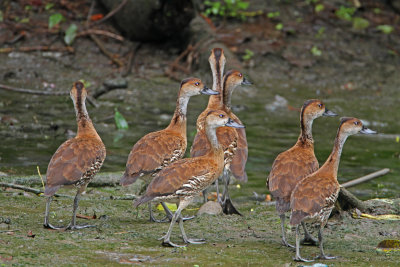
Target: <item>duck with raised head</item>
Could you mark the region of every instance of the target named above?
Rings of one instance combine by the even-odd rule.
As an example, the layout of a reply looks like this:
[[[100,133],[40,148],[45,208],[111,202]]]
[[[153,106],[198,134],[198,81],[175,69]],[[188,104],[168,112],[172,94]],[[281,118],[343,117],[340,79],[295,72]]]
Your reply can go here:
[[[245,171],[245,165],[247,160],[248,152],[245,129],[234,129],[226,127],[222,127],[217,130],[217,136],[225,151],[225,170],[223,175],[224,185],[224,191],[222,199],[220,202],[223,208],[225,214],[240,214],[231,202],[229,195],[228,187],[231,173],[240,181],[247,181],[247,175]],[[239,118],[232,112],[231,105],[231,97],[234,90],[240,85],[249,85],[252,83],[247,80],[242,73],[237,70],[230,70],[224,75],[223,79],[222,98],[216,106],[227,113],[235,122],[242,124]],[[204,133],[201,129],[204,128],[204,111],[198,118],[197,122],[198,126],[198,131],[193,142],[191,149],[191,156],[194,157],[204,155],[208,149],[206,137]]]
[[[164,246],[180,247],[181,245],[174,244],[170,240],[171,232],[176,221],[179,220],[179,224],[183,239],[185,243],[199,244],[204,243],[204,239],[189,239],[186,234],[183,227],[183,220],[180,212],[189,205],[193,200],[197,196],[206,188],[209,186],[222,174],[224,166],[224,153],[223,148],[219,143],[216,134],[216,129],[222,126],[226,126],[238,128],[245,127],[231,120],[224,111],[216,110],[210,110],[206,118],[205,125],[205,130],[210,146],[209,151],[203,156],[182,159],[177,161],[160,171],[150,184],[147,189],[146,193],[134,203],[135,207],[146,202],[153,201],[178,201],[179,205],[171,221],[170,226],[166,235],[162,237]]]
[[[285,213],[290,210],[290,196],[297,183],[306,176],[318,170],[319,164],[314,152],[314,140],[312,134],[312,124],[315,119],[322,116],[337,116],[335,113],[327,109],[325,105],[321,100],[312,99],[305,101],[301,109],[300,116],[300,122],[301,130],[300,135],[295,145],[291,148],[279,154],[273,163],[271,171],[267,180],[267,185],[271,194],[276,200],[276,209],[280,217],[282,234],[282,244],[289,247],[295,247],[287,242],[286,237],[284,224],[285,218]],[[316,244],[316,240],[308,233],[304,223],[301,223],[305,232],[305,237],[302,242],[307,243]]]
[[[291,194],[290,203],[291,216],[290,217],[290,225],[296,227],[296,255],[294,260],[299,261],[310,261],[300,257],[300,244],[299,225],[303,222],[319,223],[320,226],[318,235],[318,239],[320,250],[320,259],[332,259],[336,257],[326,256],[323,249],[323,229],[327,222],[339,194],[340,186],[337,180],[337,174],[343,146],[348,136],[359,133],[366,134],[373,134],[377,132],[367,129],[360,120],[356,118],[341,118],[340,125],[334,142],[334,146],[330,155],[322,167],[315,172],[301,180],[296,186]]]
[[[58,229],[62,229],[66,227],[56,227],[50,224],[49,219],[50,204],[55,193],[61,186],[74,185],[77,189],[77,193],[74,200],[73,209],[73,214],[71,222],[65,229],[79,229],[93,226],[91,225],[76,225],[76,214],[80,197],[89,183],[100,169],[106,157],[106,149],[100,137],[96,131],[86,109],[85,101],[87,96],[87,92],[82,82],[75,82],[70,92],[70,95],[73,101],[76,114],[78,128],[77,135],[73,138],[68,140],[61,145],[52,157],[48,166],[46,175],[47,179],[44,194],[47,198],[44,224],[44,228]]]
[[[147,134],[138,141],[133,147],[128,157],[125,172],[120,181],[121,185],[126,186],[132,184],[139,178],[149,183],[156,173],[175,161],[183,157],[187,146],[187,118],[186,120],[187,107],[190,97],[201,94],[212,95],[220,93],[206,87],[200,79],[194,78],[187,78],[181,82],[180,89],[178,95],[175,111],[170,123],[165,129]],[[162,203],[169,219],[172,219],[172,214],[164,203]],[[149,202],[150,220],[160,222],[154,218],[150,204]]]

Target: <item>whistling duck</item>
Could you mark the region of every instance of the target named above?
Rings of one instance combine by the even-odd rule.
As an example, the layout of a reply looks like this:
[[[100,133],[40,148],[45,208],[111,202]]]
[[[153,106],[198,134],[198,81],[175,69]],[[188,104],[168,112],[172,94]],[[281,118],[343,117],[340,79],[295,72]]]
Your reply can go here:
[[[290,210],[290,196],[297,183],[306,176],[318,170],[319,164],[314,153],[314,141],[312,135],[312,128],[313,120],[321,116],[336,116],[335,113],[327,109],[322,101],[314,99],[305,101],[302,107],[300,115],[300,120],[301,132],[297,142],[292,148],[279,154],[275,160],[268,178],[267,184],[272,195],[276,200],[276,209],[280,217],[282,233],[282,244],[289,247],[295,247],[287,243],[284,225],[285,217],[285,213]],[[316,241],[308,232],[304,223],[302,223],[305,233],[305,237],[302,242],[309,242],[315,245]]]
[[[298,183],[291,194],[290,203],[291,214],[290,219],[290,226],[296,226],[296,255],[294,259],[297,261],[309,261],[300,257],[300,253],[299,224],[303,222],[318,222],[320,225],[318,236],[318,240],[320,249],[320,254],[319,258],[324,259],[331,259],[335,258],[324,255],[322,233],[339,193],[340,186],[337,180],[337,175],[340,158],[343,146],[348,136],[359,133],[368,134],[374,134],[375,132],[365,127],[359,119],[355,118],[342,118],[340,124],[334,143],[333,150],[324,165],[318,170],[305,178]]]
[[[141,138],[133,147],[128,157],[125,172],[120,181],[121,185],[125,186],[134,183],[139,177],[149,183],[156,173],[173,162],[183,157],[187,147],[186,120],[187,107],[190,97],[201,94],[212,95],[218,94],[218,92],[206,87],[200,79],[194,78],[187,78],[181,82],[180,89],[178,95],[176,107],[174,114],[168,127],[159,131],[150,133]],[[150,220],[160,222],[154,218],[150,204],[149,202]],[[172,218],[172,214],[162,202],[168,218]]]
[[[164,246],[180,247],[180,245],[175,244],[170,241],[171,232],[176,221],[179,219],[179,224],[183,239],[185,243],[199,244],[204,243],[204,239],[188,239],[183,227],[183,220],[180,212],[189,205],[196,196],[215,181],[222,173],[224,166],[224,152],[222,147],[218,142],[216,131],[217,127],[225,126],[236,127],[245,127],[231,120],[224,111],[216,110],[211,110],[206,118],[205,126],[205,130],[210,146],[208,153],[203,156],[182,159],[177,161],[160,171],[147,188],[145,195],[138,199],[133,205],[136,206],[149,201],[178,201],[179,205],[171,221],[170,226],[166,235],[162,237]]]
[[[247,159],[248,152],[247,145],[246,134],[244,129],[235,129],[224,127],[217,129],[217,134],[218,138],[225,150],[225,159],[224,184],[225,182],[223,197],[221,203],[225,214],[240,214],[233,205],[229,198],[228,188],[230,177],[229,171],[238,179],[242,181],[247,181],[247,175],[245,172],[245,166]],[[235,122],[242,124],[239,118],[231,111],[231,97],[235,88],[240,85],[249,85],[251,84],[238,70],[230,70],[224,75],[223,82],[223,88],[222,92],[223,98],[220,102],[218,108],[225,111]],[[204,155],[208,149],[205,135],[201,128],[203,128],[204,120],[204,111],[199,117],[197,121],[200,126],[197,134],[194,140],[191,150],[192,157]]]
[[[66,229],[79,229],[93,226],[89,225],[76,225],[76,214],[81,193],[85,191],[88,184],[100,169],[106,156],[106,149],[100,137],[96,131],[86,109],[85,102],[87,96],[87,92],[82,82],[75,82],[70,93],[75,108],[78,127],[77,135],[73,138],[68,140],[61,145],[52,157],[49,163],[46,176],[47,180],[44,194],[47,198],[44,224],[44,228],[59,229],[63,227],[55,227],[49,223],[49,213],[52,197],[59,188],[65,185],[73,185],[78,188],[77,193],[74,200],[72,221]]]

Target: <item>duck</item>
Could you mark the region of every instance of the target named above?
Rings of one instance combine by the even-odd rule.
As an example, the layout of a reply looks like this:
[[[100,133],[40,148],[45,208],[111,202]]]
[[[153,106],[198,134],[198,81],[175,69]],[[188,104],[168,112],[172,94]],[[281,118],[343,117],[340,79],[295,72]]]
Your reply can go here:
[[[245,169],[248,153],[246,134],[244,128],[238,128],[234,129],[227,127],[222,127],[217,130],[218,138],[224,148],[226,157],[225,159],[224,184],[224,188],[222,200],[219,199],[225,214],[241,214],[234,206],[230,199],[229,194],[228,187],[230,180],[230,172],[237,179],[244,182],[247,181],[247,175]],[[237,116],[232,112],[231,103],[231,97],[234,90],[240,85],[249,85],[253,84],[238,70],[230,70],[223,76],[222,100],[218,104],[218,108],[224,111],[236,122],[240,124],[243,124]],[[204,126],[204,111],[198,118],[197,122],[198,126],[198,131],[193,142],[191,149],[191,156],[194,157],[205,154],[208,149],[207,144],[206,137],[203,130]],[[204,197],[207,192],[203,192]],[[219,197],[219,192],[217,192],[217,196]]]
[[[106,157],[106,149],[91,120],[87,111],[85,103],[87,92],[82,82],[78,81],[73,84],[70,94],[73,101],[75,110],[78,130],[76,136],[66,141],[56,150],[49,163],[46,175],[47,179],[44,194],[47,197],[44,224],[44,228],[57,229],[68,229],[72,230],[90,227],[95,227],[92,225],[76,225],[76,214],[81,194],[85,191],[87,186],[100,169]],[[50,224],[49,220],[50,204],[55,193],[59,188],[72,185],[78,189],[74,199],[72,220],[67,227],[57,227]]]
[[[376,132],[364,126],[360,119],[352,117],[341,118],[340,125],[334,143],[333,149],[330,155],[324,164],[315,172],[307,176],[298,183],[292,192],[290,199],[290,225],[296,228],[296,254],[294,260],[307,262],[310,261],[301,257],[300,252],[300,243],[299,226],[302,222],[319,223],[318,241],[320,250],[320,259],[334,259],[334,256],[328,256],[324,253],[323,244],[323,229],[327,222],[338,196],[340,190],[340,186],[337,180],[337,174],[341,155],[344,144],[347,138],[352,135],[359,133],[364,134],[375,134]]]
[[[120,185],[125,186],[132,184],[139,178],[148,183],[152,180],[155,174],[167,166],[183,157],[187,146],[187,107],[190,97],[201,94],[210,95],[215,95],[220,93],[205,86],[203,82],[197,78],[187,78],[181,82],[174,114],[169,124],[165,129],[158,131],[149,133],[138,140],[131,150],[127,160],[125,172],[120,180]],[[155,219],[149,202],[150,221],[158,222],[165,221]],[[172,214],[164,203],[162,203],[168,219],[172,218]]]
[[[216,133],[217,128],[224,126],[239,128],[243,128],[244,126],[235,122],[224,112],[220,110],[210,110],[206,117],[205,126],[205,130],[210,147],[209,151],[205,155],[197,157],[181,159],[173,163],[161,170],[151,182],[147,188],[146,193],[134,202],[134,207],[150,201],[174,201],[179,202],[178,208],[174,214],[167,232],[161,239],[163,240],[162,245],[165,246],[179,247],[186,246],[186,244],[201,244],[206,241],[203,239],[189,239],[186,234],[183,227],[183,220],[181,213],[203,190],[209,186],[222,174],[224,167],[224,151],[222,146],[218,141]],[[171,242],[170,238],[173,227],[178,219],[180,228],[185,245],[180,245]]]
[[[279,154],[274,161],[269,175],[267,179],[267,186],[271,194],[276,200],[276,210],[280,217],[282,236],[282,245],[290,247],[295,247],[288,243],[286,237],[284,224],[285,220],[285,213],[290,210],[290,196],[297,183],[306,176],[318,170],[319,164],[314,152],[314,140],[312,134],[312,125],[314,120],[322,116],[326,116],[330,117],[337,116],[337,114],[327,109],[325,105],[321,100],[315,99],[311,99],[304,102],[301,109],[300,116],[300,124],[301,132],[295,145],[289,149]],[[304,223],[302,223],[303,228],[305,233],[305,237],[301,243],[310,243],[315,245],[316,241],[309,233],[306,228]]]

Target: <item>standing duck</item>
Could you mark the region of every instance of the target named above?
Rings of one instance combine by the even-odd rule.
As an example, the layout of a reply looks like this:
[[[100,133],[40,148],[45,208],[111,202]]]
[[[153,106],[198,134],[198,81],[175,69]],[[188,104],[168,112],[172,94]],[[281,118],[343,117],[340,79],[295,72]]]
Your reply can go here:
[[[300,249],[299,224],[303,222],[318,222],[320,225],[318,239],[320,250],[320,259],[332,259],[336,257],[326,256],[323,249],[323,229],[326,224],[335,202],[339,194],[340,186],[337,180],[337,175],[342,148],[348,136],[359,133],[366,134],[374,134],[375,132],[365,127],[359,119],[355,118],[342,118],[340,124],[334,143],[333,150],[324,165],[317,171],[306,177],[297,184],[291,195],[290,206],[291,212],[290,221],[290,225],[296,226],[296,255],[294,259],[297,261],[310,261],[300,257]]]
[[[82,82],[75,82],[70,92],[70,95],[73,101],[77,120],[78,128],[77,135],[73,138],[68,140],[61,145],[52,157],[49,163],[46,176],[47,180],[44,194],[47,198],[44,224],[44,228],[61,229],[64,227],[55,227],[49,223],[49,214],[52,197],[59,188],[65,185],[74,185],[78,189],[74,200],[73,209],[73,214],[71,222],[66,229],[79,229],[93,226],[89,225],[76,225],[76,214],[80,197],[85,190],[88,184],[100,169],[106,157],[106,149],[100,137],[96,131],[86,109],[85,102],[87,96],[87,92]]]
[[[225,152],[224,191],[221,203],[225,214],[240,214],[233,205],[229,197],[228,188],[230,177],[229,171],[238,179],[242,181],[247,181],[247,175],[245,172],[245,166],[247,159],[248,152],[246,136],[244,128],[236,129],[226,127],[222,127],[217,130],[217,138],[224,148]],[[251,83],[244,77],[242,73],[236,70],[230,70],[224,75],[223,82],[223,88],[222,92],[223,98],[220,102],[218,108],[225,111],[235,122],[242,124],[239,118],[231,111],[231,96],[236,87],[240,85],[250,85]],[[201,129],[204,128],[204,113],[202,113],[197,120],[199,126],[199,130],[194,140],[191,150],[191,156],[194,157],[204,155],[208,150],[206,137],[204,133]]]
[[[128,157],[125,172],[120,181],[121,185],[125,186],[134,183],[139,177],[149,183],[158,171],[159,171],[173,162],[183,157],[187,146],[186,121],[187,106],[191,96],[202,94],[213,95],[219,92],[207,88],[200,79],[194,78],[187,78],[181,82],[175,111],[170,123],[167,128],[159,131],[150,133],[141,138],[133,147]],[[150,216],[150,220],[158,222],[153,215],[150,202],[149,204]],[[162,202],[168,217],[172,217],[171,213]]]
[[[295,247],[287,243],[284,225],[285,217],[285,213],[290,210],[290,196],[297,183],[306,176],[318,170],[319,164],[314,152],[314,142],[312,134],[312,128],[313,120],[322,116],[336,116],[336,114],[326,108],[324,102],[315,99],[308,100],[303,104],[300,115],[301,132],[297,142],[293,147],[279,154],[273,163],[271,171],[267,181],[267,185],[272,195],[276,200],[276,209],[280,217],[282,234],[282,244],[289,247]],[[315,245],[316,241],[308,232],[304,223],[302,223],[305,233],[305,237],[303,242],[309,242]]]
[[[219,143],[216,134],[216,129],[221,126],[238,127],[245,127],[231,120],[224,111],[217,110],[209,112],[206,118],[205,127],[205,131],[210,145],[210,149],[204,156],[182,159],[177,161],[160,171],[150,184],[147,189],[146,193],[134,203],[134,207],[149,201],[178,201],[179,205],[171,221],[170,226],[166,235],[162,237],[164,246],[182,247],[179,245],[175,244],[170,241],[171,232],[176,221],[179,220],[179,224],[183,239],[185,243],[200,244],[204,243],[204,239],[189,239],[186,234],[183,227],[183,220],[180,212],[189,205],[193,200],[197,196],[206,188],[212,184],[222,173],[224,166],[224,152],[222,147]]]

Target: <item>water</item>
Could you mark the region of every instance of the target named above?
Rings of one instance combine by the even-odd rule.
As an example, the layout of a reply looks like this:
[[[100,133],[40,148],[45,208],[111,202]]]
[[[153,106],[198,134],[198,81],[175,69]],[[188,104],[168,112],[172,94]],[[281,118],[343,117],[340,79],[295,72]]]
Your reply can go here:
[[[339,169],[339,182],[344,182],[383,168],[390,168],[391,172],[385,176],[350,189],[363,199],[379,197],[400,197],[400,186],[398,182],[400,161],[400,144],[395,138],[400,135],[400,121],[394,110],[400,96],[394,86],[387,85],[389,91],[381,95],[375,89],[341,90],[339,86],[328,89],[316,89],[315,85],[301,82],[267,78],[252,71],[250,77],[255,85],[239,88],[235,91],[232,101],[237,114],[245,124],[249,146],[249,158],[247,166],[249,182],[238,189],[233,189],[232,195],[238,199],[252,196],[254,191],[261,195],[266,193],[265,181],[273,161],[279,153],[291,147],[296,141],[299,134],[299,111],[288,108],[286,104],[278,105],[272,112],[264,107],[273,103],[276,95],[283,97],[291,107],[300,108],[304,100],[312,98],[323,99],[328,108],[343,116],[354,116],[367,121],[371,129],[377,130],[380,134],[373,136],[350,136],[345,145]],[[60,144],[66,140],[68,131],[76,131],[75,113],[69,96],[46,96],[22,95],[0,90],[0,116],[9,115],[18,120],[14,125],[0,124],[0,171],[10,175],[34,175],[38,165],[44,174],[50,158]],[[164,77],[155,77],[151,79],[130,79],[128,89],[115,91],[99,98],[101,108],[96,109],[88,105],[88,111],[107,148],[107,158],[101,170],[106,172],[123,171],[128,154],[135,141],[148,132],[161,129],[167,125],[174,109],[179,84]],[[340,118],[331,118],[321,117],[314,122],[313,133],[315,141],[315,153],[321,165],[331,151]],[[202,95],[191,98],[188,109],[188,148],[194,136],[196,116],[206,107],[207,97]],[[118,108],[128,121],[130,128],[126,131],[117,131],[113,119],[114,106]],[[203,78],[211,85],[208,72]],[[71,87],[67,82],[63,88]],[[29,87],[29,83],[21,86]]]

